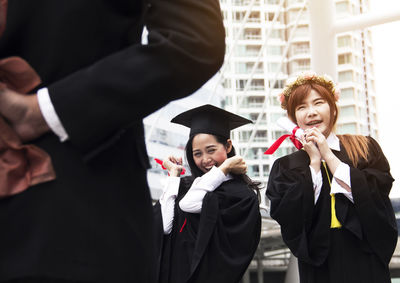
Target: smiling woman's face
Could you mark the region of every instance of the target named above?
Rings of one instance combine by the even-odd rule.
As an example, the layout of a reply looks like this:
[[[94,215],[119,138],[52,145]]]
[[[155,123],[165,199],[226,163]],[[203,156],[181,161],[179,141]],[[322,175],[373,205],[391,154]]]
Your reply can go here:
[[[295,115],[297,123],[300,128],[304,130],[311,128],[316,127],[327,137],[330,132],[330,123],[331,119],[330,114],[330,107],[327,101],[316,91],[313,88],[310,92],[299,105],[296,106],[295,111]]]
[[[202,172],[206,173],[214,166],[219,167],[227,158],[227,154],[231,151],[232,147],[230,143],[226,148],[223,144],[218,142],[214,135],[206,134],[198,134],[193,138],[192,145],[192,152],[194,161],[196,165]]]

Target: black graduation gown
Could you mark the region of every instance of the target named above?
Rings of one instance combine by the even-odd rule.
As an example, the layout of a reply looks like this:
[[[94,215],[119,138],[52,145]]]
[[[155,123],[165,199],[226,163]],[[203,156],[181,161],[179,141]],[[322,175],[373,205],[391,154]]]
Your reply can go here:
[[[261,225],[261,219],[258,200],[256,194],[250,190],[242,180],[234,179],[224,182],[215,191],[206,194],[203,201],[201,214],[186,213],[179,208],[178,202],[186,193],[192,182],[187,179],[183,178],[180,185],[179,192],[175,205],[174,223],[171,234],[163,236],[162,231],[162,222],[159,203],[155,205],[156,221],[158,223],[157,246],[160,252],[159,257],[160,267],[159,282],[182,283],[190,282],[207,283],[219,282],[230,283],[239,282],[253,257],[260,239]]]
[[[367,161],[361,160],[355,169],[351,164],[347,155],[343,149],[333,152],[341,161],[350,165],[351,184],[354,204],[341,194],[336,194],[336,214],[343,227],[339,229],[330,229],[331,218],[330,189],[324,168],[322,166],[323,185],[317,202],[314,206],[314,193],[310,170],[308,153],[302,150],[276,160],[271,171],[266,192],[267,196],[271,201],[271,216],[280,224],[283,240],[298,259],[299,265],[300,279],[302,283],[324,282],[337,283],[379,283],[390,282],[390,277],[388,265],[395,248],[397,240],[397,229],[393,210],[388,196],[392,185],[393,179],[390,174],[389,164],[376,141],[370,138],[369,152],[370,156]]]
[[[51,132],[32,142],[50,154],[57,176],[56,180],[32,187],[20,194],[0,200],[0,281],[24,277],[41,277],[80,281],[107,282],[150,282],[153,275],[152,207],[150,194],[146,180],[146,171],[149,164],[146,152],[142,119],[170,101],[190,94],[208,80],[221,66],[224,56],[224,29],[218,0],[56,0],[9,0],[6,29],[0,40],[0,57],[21,56],[37,71],[43,82],[39,87],[48,87],[53,106],[69,136],[69,140],[63,143]],[[148,45],[141,45],[142,28],[145,24],[149,32]]]

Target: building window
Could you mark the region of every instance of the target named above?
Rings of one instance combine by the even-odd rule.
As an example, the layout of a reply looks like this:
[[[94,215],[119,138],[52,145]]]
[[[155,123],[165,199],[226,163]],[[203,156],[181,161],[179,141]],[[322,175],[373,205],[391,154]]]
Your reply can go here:
[[[256,142],[266,142],[267,140],[267,131],[265,130],[258,130],[255,135],[254,140]]]
[[[251,12],[248,19],[248,22],[261,22],[260,17],[260,12]]]
[[[249,171],[248,174],[249,172],[249,176],[254,177],[258,177],[260,176],[259,171],[259,166],[257,165],[252,165],[248,167]]]
[[[366,123],[368,122],[368,113],[366,108],[360,107],[359,106],[360,119]]]
[[[225,108],[227,106],[231,106],[232,104],[232,97],[230,96],[225,96],[224,100],[222,102],[222,107]]]
[[[253,147],[255,148],[251,148],[248,153],[248,157],[251,159],[258,159],[263,158],[263,152],[266,150],[263,148]]]
[[[280,118],[286,115],[283,113],[272,113],[271,116],[271,122],[274,123]]]
[[[267,49],[267,55],[274,55],[281,56],[282,54],[282,47],[280,46],[268,46]]]
[[[364,135],[366,136],[369,135],[369,130],[368,126],[364,125],[362,125],[360,126],[361,130],[361,133],[359,134]]]
[[[356,115],[355,111],[355,107],[353,106],[345,106],[340,108],[340,116],[343,118],[347,118],[351,117],[350,118],[355,116]]]
[[[299,4],[304,4],[304,1],[302,0],[288,0],[288,5],[296,4],[301,3]]]
[[[280,30],[275,29],[277,30],[272,30],[270,34],[270,38],[278,39],[282,39],[282,31]]]
[[[277,80],[276,79],[275,84],[272,80],[268,82],[270,82],[270,86],[271,88],[273,83],[274,83],[273,88],[279,89],[284,88],[285,84],[285,80]]]
[[[294,22],[297,18],[300,12],[301,14],[302,12],[301,17],[300,15],[300,20],[304,21],[308,20],[308,16],[306,12],[303,11],[303,13],[300,9],[298,10],[293,10],[289,11],[288,15],[289,21],[290,22]]]
[[[295,37],[309,37],[310,35],[309,28],[310,27],[302,25],[304,26],[298,26],[295,30],[293,29],[295,28],[291,28],[290,31],[290,36],[293,32],[293,30],[295,33]]]
[[[268,72],[275,73],[280,71],[279,66],[281,65],[278,63],[268,63]]]
[[[346,89],[341,89],[340,97],[341,101],[343,98],[343,100],[348,99],[354,99],[354,88],[344,88]]]
[[[336,14],[339,16],[345,16],[349,15],[351,11],[350,10],[349,3],[347,2],[340,2],[336,3]]]
[[[276,96],[274,97],[270,97],[270,102],[272,106],[279,106],[279,107],[281,106],[280,102]]]
[[[254,141],[257,142],[266,142],[267,140],[267,131],[265,130],[260,130],[258,131],[257,131],[254,137]],[[245,142],[249,141],[250,137],[251,137],[252,131],[241,131],[240,130],[239,135],[240,142]]]
[[[374,96],[372,96],[371,99],[372,106],[375,110],[377,108],[376,99],[376,97]]]
[[[251,113],[248,115],[248,119],[252,120],[255,123],[257,120],[259,116],[259,113]],[[262,116],[260,121],[259,124],[265,125],[266,123],[266,115],[265,112]],[[260,105],[256,105],[260,107],[263,105],[261,104]]]
[[[251,56],[257,56],[259,54],[261,47],[260,45],[246,45],[244,49],[244,50],[243,54],[240,55]]]
[[[292,49],[293,55],[302,54],[309,54],[310,52],[310,46],[308,42],[306,43],[296,43],[292,44]]]
[[[361,67],[362,65],[362,60],[360,56],[354,55],[354,61],[355,61],[354,65],[357,67]]]
[[[253,79],[251,82],[248,90],[263,90],[265,89],[264,84],[264,79]],[[243,91],[247,82],[247,80],[243,79],[239,80],[236,80],[236,90],[239,91]]]
[[[244,19],[245,15],[245,12],[241,11],[240,12],[236,12],[232,15],[234,15],[233,19],[235,20],[233,21],[240,22]]]
[[[261,39],[261,29],[257,28],[246,28],[244,31],[244,38],[247,39]]]
[[[270,166],[268,165],[263,165],[263,177],[265,177],[269,176],[270,168]]]
[[[351,71],[345,71],[343,72],[339,72],[338,78],[339,82],[352,82],[353,80],[353,72]]]
[[[254,68],[255,62],[242,62],[236,64],[236,72],[238,73],[245,74],[249,74],[251,73],[253,68]],[[255,70],[255,73],[263,73],[263,63],[261,62],[259,62]]]
[[[311,70],[310,69],[310,60],[308,59],[299,59],[301,60],[296,60],[292,62],[292,67],[294,72],[298,72]]]
[[[275,13],[271,12],[267,12],[269,13],[265,13],[265,20],[268,21],[272,21],[275,15]]]
[[[345,53],[347,54],[340,54],[338,57],[338,64],[340,65],[347,64],[351,64],[352,62],[352,55],[349,53]]]
[[[351,47],[351,37],[349,36],[340,36],[339,38],[338,36],[337,43],[338,47],[342,48],[343,47]]]
[[[265,96],[248,96],[250,97],[246,98],[246,106],[253,107],[261,107],[263,104],[265,100]],[[250,114],[250,119],[254,121],[258,118],[258,113],[256,114],[252,114],[254,113]]]
[[[240,142],[247,142],[249,139],[251,135],[251,131],[239,131],[239,138]]]
[[[338,127],[339,132],[342,134],[357,134],[357,127],[355,123],[346,123],[348,124],[343,124]]]

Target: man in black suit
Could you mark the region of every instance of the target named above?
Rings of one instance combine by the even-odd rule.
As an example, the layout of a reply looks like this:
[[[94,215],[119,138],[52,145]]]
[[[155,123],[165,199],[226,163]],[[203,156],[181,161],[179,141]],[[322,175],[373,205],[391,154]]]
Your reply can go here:
[[[218,0],[57,0],[11,0],[8,4],[6,29],[0,40],[0,57],[20,56],[32,66],[42,79],[42,84],[29,95],[23,95],[7,89],[0,92],[0,113],[23,140],[44,149],[50,156],[57,176],[55,180],[31,187],[19,194],[0,199],[0,282],[153,282],[152,217],[151,200],[146,180],[148,161],[145,148],[142,119],[170,101],[190,94],[208,80],[221,66],[224,54],[224,30]],[[143,25],[149,30],[147,45],[140,45]]]

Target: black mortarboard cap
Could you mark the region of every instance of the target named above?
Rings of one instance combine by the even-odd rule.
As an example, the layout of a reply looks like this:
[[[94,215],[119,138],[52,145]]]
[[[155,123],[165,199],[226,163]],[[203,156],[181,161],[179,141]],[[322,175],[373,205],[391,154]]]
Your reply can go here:
[[[252,122],[252,121],[227,111],[209,104],[207,104],[202,106],[188,110],[178,115],[171,120],[171,122],[183,125],[190,128],[190,138],[199,133],[212,134],[222,136],[228,138],[230,137],[230,130],[234,129],[241,126]]]

